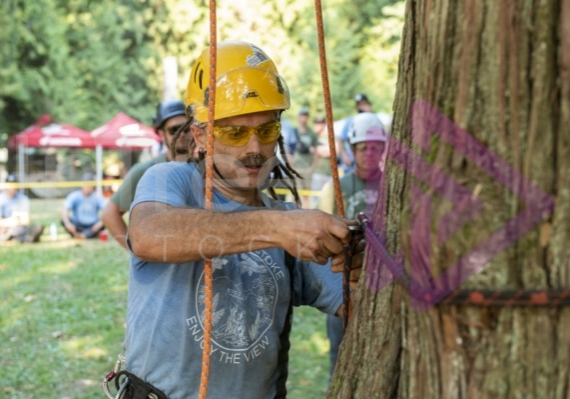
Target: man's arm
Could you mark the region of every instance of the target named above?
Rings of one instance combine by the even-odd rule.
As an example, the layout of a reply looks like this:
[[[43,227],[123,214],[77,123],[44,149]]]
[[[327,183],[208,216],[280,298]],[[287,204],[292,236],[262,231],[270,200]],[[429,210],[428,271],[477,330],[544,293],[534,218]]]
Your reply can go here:
[[[101,215],[101,219],[110,233],[119,244],[124,248],[128,250],[126,239],[128,229],[126,223],[122,217],[129,209],[133,201],[137,185],[146,170],[153,166],[152,160],[142,163],[138,163],[131,168],[125,177],[120,187],[112,196],[105,206]],[[159,155],[161,160],[155,159],[158,164],[166,160],[166,156]]]
[[[288,211],[262,210],[226,213],[194,208],[176,208],[160,202],[143,202],[136,205],[131,211],[129,225],[129,241],[134,254],[142,260],[170,263],[178,263],[210,258],[225,255],[275,247],[283,248],[292,255],[303,260],[311,260],[319,264],[325,264],[330,256],[334,261],[343,256],[343,245],[349,241],[350,235],[346,220],[317,210],[292,210]]]
[[[61,213],[61,218],[64,225],[66,229],[72,233],[76,233],[76,229],[74,224],[71,221],[69,217],[69,210],[64,206]]]
[[[22,225],[25,226],[29,225],[30,221],[30,217],[29,212],[14,212],[16,213],[7,218],[0,218],[0,227],[5,228],[13,227]]]
[[[112,201],[109,201],[103,210],[101,214],[101,219],[106,228],[110,233],[113,237],[123,248],[128,249],[126,242],[127,226],[123,218],[125,212],[120,209],[119,206]]]

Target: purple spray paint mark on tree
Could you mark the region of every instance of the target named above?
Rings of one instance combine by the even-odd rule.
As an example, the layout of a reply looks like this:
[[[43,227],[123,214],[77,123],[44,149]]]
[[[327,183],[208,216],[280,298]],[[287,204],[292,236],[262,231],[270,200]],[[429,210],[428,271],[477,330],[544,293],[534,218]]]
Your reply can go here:
[[[437,224],[438,244],[445,242],[455,231],[478,215],[482,208],[481,201],[465,188],[395,138],[390,137],[388,157],[429,187],[430,191],[424,193],[418,185],[413,185],[411,191],[411,213],[410,252],[411,272],[408,284],[415,309],[422,310],[440,301],[470,276],[478,272],[496,256],[511,245],[554,211],[554,199],[527,179],[497,155],[424,100],[416,100],[412,106],[411,132],[413,141],[425,150],[429,149],[431,134],[437,134],[459,152],[526,203],[527,207],[500,228],[478,243],[455,263],[435,278],[429,278],[432,241],[430,208],[431,190],[443,196],[454,204],[454,208],[440,219]],[[366,278],[370,289],[379,290],[394,280],[392,274],[387,272],[388,268],[382,266],[390,263],[393,269],[396,265],[403,270],[403,254],[390,257],[385,251],[383,255],[371,253],[379,251],[369,250],[370,260]],[[377,211],[383,214],[387,201],[383,186]],[[374,232],[385,240],[382,229],[386,224],[378,224]]]

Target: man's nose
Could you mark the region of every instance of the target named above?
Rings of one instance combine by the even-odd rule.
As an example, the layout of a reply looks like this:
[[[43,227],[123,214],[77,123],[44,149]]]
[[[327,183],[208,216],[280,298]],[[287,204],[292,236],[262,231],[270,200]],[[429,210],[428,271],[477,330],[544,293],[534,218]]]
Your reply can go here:
[[[245,146],[246,152],[249,153],[259,154],[261,151],[261,144],[259,141],[258,137],[255,133],[253,134],[252,134],[247,143]]]

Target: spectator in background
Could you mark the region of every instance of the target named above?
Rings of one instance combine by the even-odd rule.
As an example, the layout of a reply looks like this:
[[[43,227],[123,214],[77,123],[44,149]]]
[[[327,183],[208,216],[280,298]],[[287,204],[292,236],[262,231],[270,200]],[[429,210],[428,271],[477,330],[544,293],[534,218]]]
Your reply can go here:
[[[352,119],[347,138],[355,158],[355,166],[354,170],[343,175],[340,180],[340,184],[345,212],[345,218],[356,220],[358,213],[372,210],[377,201],[380,182],[383,172],[386,158],[388,137],[380,120],[375,113],[366,112],[358,114]],[[335,366],[339,347],[344,334],[342,319],[335,316],[327,316],[327,335],[330,341],[331,376]],[[328,213],[337,214],[332,180],[322,190],[318,208]]]
[[[7,175],[6,183],[11,183],[4,191],[0,193],[0,241],[8,241],[14,239],[20,242],[39,242],[44,229],[44,225],[30,225],[30,202],[28,197],[24,194],[19,192],[15,185],[18,181],[17,175],[12,174]]]
[[[91,184],[84,184],[81,188],[73,191],[67,195],[61,215],[61,222],[66,231],[74,238],[96,238],[104,228],[103,222],[100,219],[100,213],[106,205],[106,199],[100,194],[95,191],[95,187]],[[94,181],[95,177],[94,173],[88,172],[82,176],[82,182],[90,182]]]
[[[172,148],[173,140],[176,133],[187,121],[184,103],[178,100],[167,100],[158,104],[156,114],[153,120],[155,131],[161,138],[166,148],[166,151],[145,162],[137,164],[130,170],[119,189],[114,194],[102,212],[102,220],[109,232],[121,246],[127,249],[126,239],[127,225],[122,216],[129,210],[134,197],[136,188],[139,181],[147,169],[156,164],[173,160]],[[188,126],[180,135],[176,142],[175,154],[185,162],[188,158],[189,144],[190,138]]]
[[[350,145],[348,142],[348,133],[354,116],[350,116],[346,120],[343,128],[338,135],[336,148],[337,148],[339,160],[339,166],[346,172],[351,171],[354,167],[354,156],[351,150]],[[365,93],[360,93],[355,95],[354,100],[357,113],[361,113],[365,112],[372,113],[372,104]]]
[[[302,177],[299,181],[299,188],[302,190],[310,190],[311,186],[311,181],[313,170],[313,156],[314,150],[318,143],[318,139],[316,134],[311,128],[308,123],[310,116],[308,108],[302,107],[298,114],[298,125],[294,130],[296,141],[295,150],[293,156],[293,166]],[[308,209],[309,207],[309,196],[305,195],[301,191],[302,207]]]
[[[297,142],[294,127],[289,121],[283,119],[281,120],[282,128],[281,132],[285,146],[285,149],[288,156],[289,157],[288,162],[292,163],[292,155],[294,154]]]
[[[332,174],[330,160],[330,149],[327,136],[326,121],[323,116],[317,117],[313,120],[313,126],[318,139],[317,145],[315,148],[313,156],[313,171],[311,185],[311,191],[315,192],[319,192],[327,181],[331,178]],[[317,205],[319,197],[317,196],[311,196],[310,208],[315,208]]]

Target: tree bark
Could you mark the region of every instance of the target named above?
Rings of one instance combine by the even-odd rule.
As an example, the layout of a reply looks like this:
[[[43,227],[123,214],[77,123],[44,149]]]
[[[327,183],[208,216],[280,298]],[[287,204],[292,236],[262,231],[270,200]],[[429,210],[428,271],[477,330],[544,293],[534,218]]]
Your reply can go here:
[[[393,137],[469,191],[481,203],[480,213],[446,236],[446,225],[438,223],[455,205],[435,190],[437,179],[432,169],[429,181],[421,180],[398,162],[389,162],[384,181],[385,196],[372,217],[377,235],[383,238],[387,249],[413,277],[430,284],[446,270],[528,208],[533,199],[523,198],[503,183],[440,136],[417,137],[426,133],[412,127],[412,109],[419,99],[432,106],[485,146],[492,160],[503,159],[515,172],[509,174],[514,188],[528,180],[554,199],[554,212],[544,212],[528,231],[506,230],[504,234],[513,238],[508,247],[489,257],[483,268],[474,273],[464,270],[447,276],[462,278],[460,289],[570,289],[570,0],[408,0],[394,107]],[[378,283],[389,271],[370,245],[367,251],[366,278],[361,279],[352,319],[344,338],[328,398],[494,398],[569,398],[570,392],[570,310],[565,307],[502,307],[438,304],[418,311],[404,285]],[[422,247],[413,239],[421,228],[429,233],[428,245]],[[421,258],[430,265],[428,279],[415,264]],[[391,141],[389,159],[396,159]],[[493,253],[493,242],[487,243],[489,253]]]

